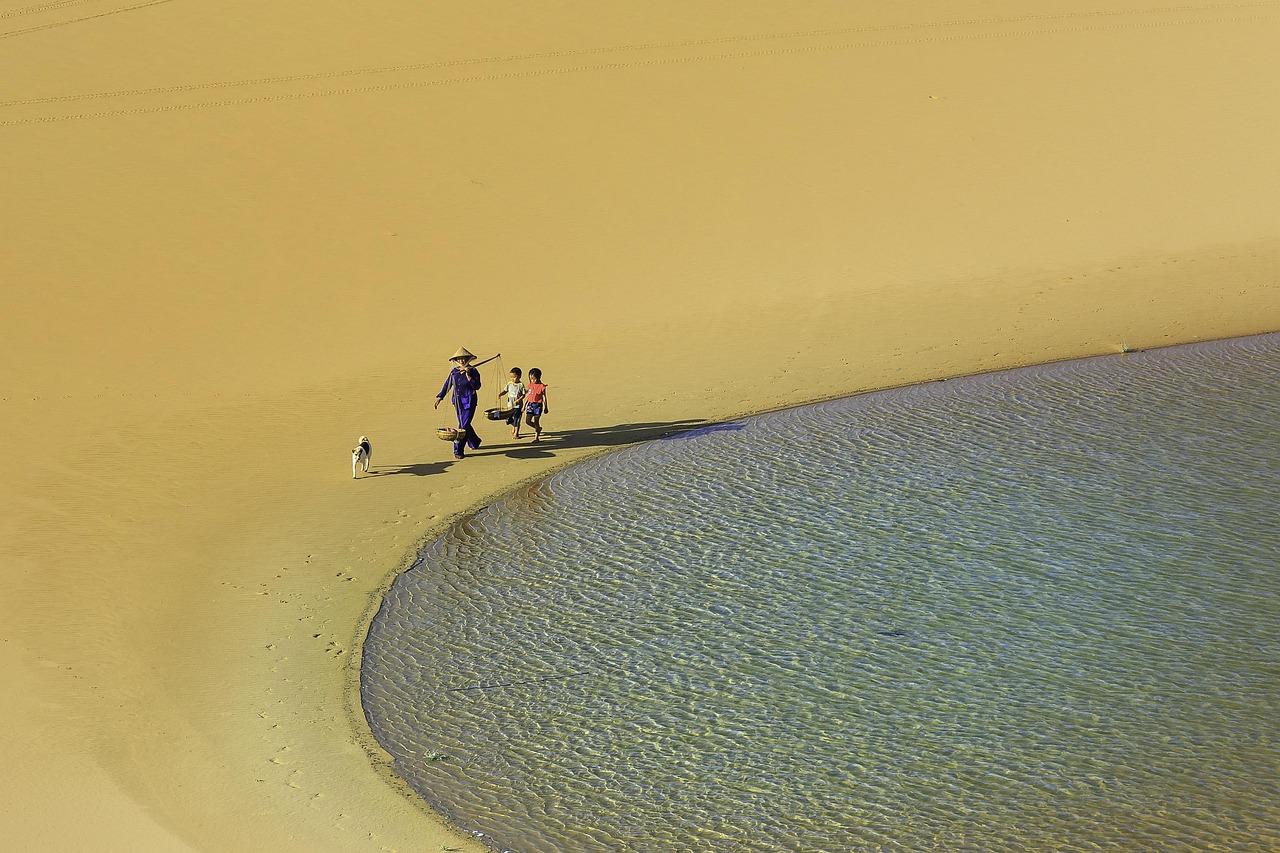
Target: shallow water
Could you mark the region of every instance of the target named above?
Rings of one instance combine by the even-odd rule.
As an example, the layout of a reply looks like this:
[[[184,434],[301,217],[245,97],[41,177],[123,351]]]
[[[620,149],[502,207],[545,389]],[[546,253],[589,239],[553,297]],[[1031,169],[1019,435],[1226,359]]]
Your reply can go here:
[[[362,671],[363,700],[372,729],[409,783],[442,812],[498,849],[518,851],[1191,850],[1280,850],[1280,363],[1280,334],[1039,367],[869,394],[702,429],[601,457],[521,489],[451,529],[395,582],[369,632]]]

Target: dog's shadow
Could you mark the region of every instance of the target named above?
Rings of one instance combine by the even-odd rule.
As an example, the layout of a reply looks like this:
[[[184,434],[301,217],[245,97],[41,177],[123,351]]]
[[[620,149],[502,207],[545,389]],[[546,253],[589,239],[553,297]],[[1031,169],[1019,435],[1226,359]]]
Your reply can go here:
[[[398,475],[429,476],[442,473],[456,462],[450,461],[418,463],[392,468],[381,468],[369,472],[365,477],[376,477]]]

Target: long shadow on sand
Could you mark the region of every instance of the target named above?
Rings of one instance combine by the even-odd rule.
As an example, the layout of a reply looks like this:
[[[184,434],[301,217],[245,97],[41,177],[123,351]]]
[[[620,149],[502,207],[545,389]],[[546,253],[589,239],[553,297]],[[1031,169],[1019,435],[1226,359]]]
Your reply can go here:
[[[703,419],[685,419],[676,421],[631,423],[554,432],[544,431],[542,440],[537,444],[532,443],[531,433],[517,442],[508,438],[506,443],[496,443],[486,440],[479,451],[467,451],[468,456],[502,455],[519,459],[554,458],[557,451],[581,447],[619,447],[640,442],[661,439],[676,440],[705,432],[742,429],[738,423],[709,423]],[[455,460],[423,462],[396,467],[378,468],[363,476],[374,477],[397,475],[428,476],[442,473],[459,462]]]
[[[503,444],[486,444],[478,451],[472,451],[478,455],[502,453],[512,458],[550,458],[556,456],[556,451],[584,447],[618,447],[658,439],[676,439],[703,432],[742,429],[741,425],[736,423],[709,424],[703,419],[686,419],[674,421],[631,423],[562,431],[544,431],[541,441],[534,445],[530,439],[522,439],[518,442],[509,439]]]
[[[417,476],[427,476],[442,473],[457,462],[453,460],[445,461],[413,464],[394,468],[378,469],[370,472],[364,476],[369,477],[407,474]]]

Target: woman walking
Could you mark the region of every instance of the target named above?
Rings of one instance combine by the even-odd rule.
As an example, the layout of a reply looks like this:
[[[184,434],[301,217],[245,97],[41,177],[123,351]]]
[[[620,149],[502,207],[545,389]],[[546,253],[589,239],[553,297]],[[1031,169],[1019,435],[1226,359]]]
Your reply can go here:
[[[455,458],[462,459],[465,455],[465,446],[475,450],[481,446],[481,441],[472,427],[472,423],[478,403],[478,391],[481,386],[481,378],[478,370],[470,364],[476,357],[461,346],[449,360],[454,364],[433,406],[437,409],[445,395],[451,390],[458,421],[458,427],[463,433],[461,437],[455,441],[453,453]]]

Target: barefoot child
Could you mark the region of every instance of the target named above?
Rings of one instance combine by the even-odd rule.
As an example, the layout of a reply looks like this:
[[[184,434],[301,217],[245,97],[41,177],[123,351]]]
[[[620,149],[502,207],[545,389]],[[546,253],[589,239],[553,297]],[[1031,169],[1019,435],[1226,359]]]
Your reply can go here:
[[[534,443],[538,443],[541,435],[540,417],[544,414],[549,414],[549,405],[547,401],[547,385],[542,383],[542,371],[538,368],[531,368],[529,372],[530,382],[527,387],[525,402],[526,423],[535,431]]]
[[[509,373],[509,383],[497,394],[500,401],[505,395],[507,402],[507,407],[512,410],[511,414],[505,422],[513,427],[512,438],[520,439],[520,427],[522,408],[526,393],[526,388],[522,381],[522,370],[518,367],[513,367]]]

